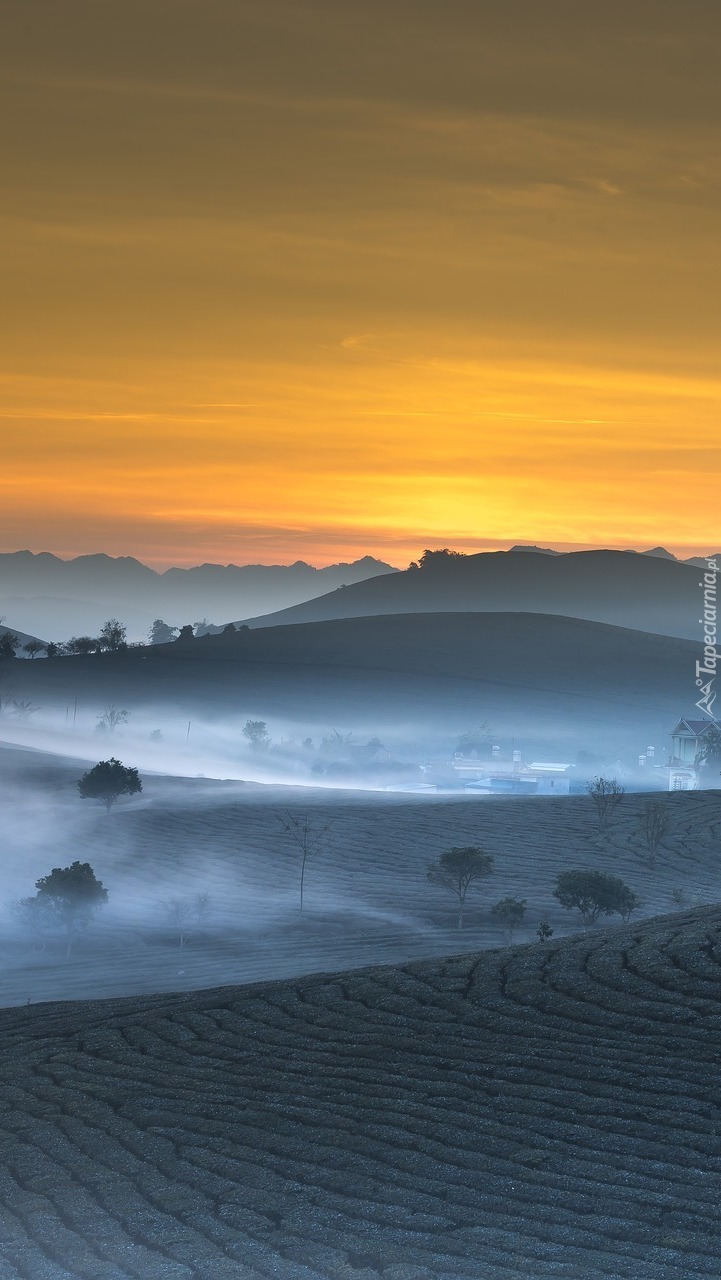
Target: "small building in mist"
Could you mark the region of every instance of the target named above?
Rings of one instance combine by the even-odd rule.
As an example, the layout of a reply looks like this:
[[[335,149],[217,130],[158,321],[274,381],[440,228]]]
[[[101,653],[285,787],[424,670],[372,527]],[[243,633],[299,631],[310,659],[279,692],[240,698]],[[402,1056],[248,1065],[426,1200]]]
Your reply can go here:
[[[572,777],[575,771],[574,766],[568,763],[543,761],[528,762],[524,761],[520,750],[513,750],[509,759],[502,757],[500,746],[492,746],[490,759],[479,760],[475,754],[467,755],[457,752],[452,761],[453,772],[465,788],[496,793],[547,795],[569,795]]]
[[[672,744],[669,766],[682,767],[694,766],[698,752],[703,745],[706,735],[713,726],[713,721],[707,720],[681,718],[671,732]]]
[[[709,720],[681,717],[671,732],[671,750],[668,762],[665,766],[660,766],[668,773],[668,791],[696,790],[700,784],[700,778],[696,763],[698,752],[703,746],[707,735],[713,727],[713,722]]]

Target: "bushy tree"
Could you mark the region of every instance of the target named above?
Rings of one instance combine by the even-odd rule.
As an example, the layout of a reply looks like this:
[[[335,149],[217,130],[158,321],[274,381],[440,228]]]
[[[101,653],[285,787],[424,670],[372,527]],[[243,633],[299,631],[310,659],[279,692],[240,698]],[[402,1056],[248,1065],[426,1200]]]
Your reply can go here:
[[[156,619],[153,623],[149,633],[149,638],[151,645],[170,643],[176,638],[177,628],[171,626],[161,619]]]
[[[41,641],[33,639],[24,645],[24,652],[28,654],[30,659],[35,659],[38,655],[46,650],[46,645]]]
[[[537,934],[539,941],[544,942],[548,941],[553,936],[554,931],[548,920],[544,919],[539,922],[537,929]]]
[[[96,877],[90,864],[74,861],[70,866],[63,868],[54,868],[48,876],[43,877],[36,882],[37,896],[43,904],[47,903],[60,923],[65,927],[68,937],[67,954],[70,954],[73,939],[77,932],[88,925],[96,908],[107,901],[108,893],[103,885]]]
[[[100,631],[99,637],[102,647],[112,651],[118,651],[127,648],[127,634],[126,627],[115,618],[109,618],[103,626]]]
[[[596,776],[593,780],[587,783],[586,789],[594,804],[596,811],[599,831],[606,831],[611,816],[616,808],[623,800],[625,793],[625,788],[614,778],[608,779],[602,776]]]
[[[0,661],[13,660],[16,656],[16,651],[20,644],[19,638],[13,631],[5,630],[0,635]]]
[[[508,935],[509,944],[512,943],[515,930],[522,922],[525,915],[527,901],[510,897],[506,897],[495,904],[491,909],[491,915],[499,921],[505,929]]]
[[[635,892],[619,878],[596,870],[577,869],[559,874],[553,894],[565,909],[579,909],[585,926],[595,922],[601,914],[608,916],[618,912],[625,922],[641,904]]]
[[[185,643],[194,640],[194,630],[192,624],[186,624],[180,628],[177,638],[177,642]]]
[[[706,731],[703,737],[702,744],[698,750],[695,759],[695,767],[708,767],[721,765],[721,725],[716,723]]]
[[[73,636],[67,641],[63,647],[65,653],[72,656],[87,656],[88,654],[98,652],[102,647],[99,639],[88,636],[83,636],[77,637]]]
[[[254,750],[259,750],[268,747],[270,743],[270,738],[267,729],[267,723],[260,720],[248,720],[242,730],[243,735]]]
[[[136,794],[142,792],[142,784],[136,768],[125,766],[114,757],[108,760],[100,762],[82,776],[77,785],[81,798],[101,800],[105,805],[108,813],[120,796]]]
[[[435,549],[425,549],[417,562],[412,562],[409,568],[427,571],[442,569],[449,565],[457,564],[461,559],[466,558],[465,553],[460,552],[447,548]]]
[[[428,866],[426,875],[429,882],[436,887],[442,888],[454,895],[458,901],[458,928],[463,929],[464,908],[467,894],[472,885],[493,872],[493,858],[489,853],[476,846],[452,847],[441,853],[436,861]]]

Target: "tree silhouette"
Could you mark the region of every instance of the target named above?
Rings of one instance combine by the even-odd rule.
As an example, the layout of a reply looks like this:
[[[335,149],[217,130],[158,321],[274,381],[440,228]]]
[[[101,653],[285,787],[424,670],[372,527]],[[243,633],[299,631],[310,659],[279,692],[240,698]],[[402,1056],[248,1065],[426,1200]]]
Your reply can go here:
[[[300,901],[299,912],[302,916],[304,904],[304,888],[306,868],[308,858],[316,854],[327,843],[330,833],[332,824],[315,825],[307,811],[300,817],[287,812],[278,819],[283,829],[289,836],[298,849],[301,855],[300,890]]]
[[[509,944],[512,944],[514,931],[522,922],[525,915],[527,900],[519,900],[512,897],[507,897],[497,902],[491,909],[491,915],[499,921],[507,931]]]
[[[153,623],[149,635],[150,643],[154,645],[168,643],[172,642],[176,637],[177,628],[172,627],[161,619],[156,619]]]
[[[641,901],[630,887],[618,877],[594,870],[577,869],[558,874],[554,895],[563,907],[569,910],[575,908],[580,911],[584,925],[592,924],[602,914],[608,916],[618,912],[624,921],[628,920],[632,912],[641,905]]]
[[[638,816],[636,825],[641,840],[645,848],[647,864],[650,868],[654,867],[657,852],[670,827],[670,816],[665,804],[658,801],[652,801],[645,804],[642,811]]]
[[[609,779],[602,776],[597,776],[586,785],[586,789],[592,800],[596,809],[599,831],[604,832],[607,828],[609,820],[613,812],[623,799],[625,794],[625,789],[615,778]]]
[[[267,730],[267,726],[266,722],[259,720],[248,720],[242,730],[243,735],[253,749],[257,750],[265,748],[270,744],[270,740]]]
[[[101,629],[99,639],[102,647],[112,651],[118,651],[127,648],[127,636],[126,627],[115,618],[109,618]]]
[[[120,761],[113,757],[107,761],[101,761],[82,776],[77,785],[81,798],[102,800],[108,812],[121,795],[133,795],[142,792],[142,784],[136,768],[124,766]]]
[[[427,868],[427,880],[436,887],[444,888],[458,898],[458,928],[462,930],[466,895],[473,884],[493,872],[493,857],[477,846],[452,847],[440,854],[438,859]]]
[[[67,956],[71,951],[73,938],[80,929],[87,927],[96,908],[107,901],[108,893],[103,885],[96,877],[90,864],[76,861],[66,868],[54,868],[49,875],[36,881],[37,899],[42,903],[47,903],[56,917],[64,926],[68,934]]]

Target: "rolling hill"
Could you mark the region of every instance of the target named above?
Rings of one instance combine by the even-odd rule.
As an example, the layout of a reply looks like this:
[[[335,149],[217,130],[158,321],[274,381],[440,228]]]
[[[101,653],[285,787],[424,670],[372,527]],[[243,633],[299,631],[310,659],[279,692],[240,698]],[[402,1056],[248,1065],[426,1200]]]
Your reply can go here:
[[[181,995],[48,1005],[0,1012],[4,1220],[0,1248],[3,1280],[256,1280],[583,1280],[717,1280],[721,1263],[721,1142],[718,1117],[718,1060],[721,1049],[721,910],[714,908],[524,948]]]
[[[694,699],[694,663],[699,649],[692,642],[563,617],[528,614],[436,613],[368,617],[250,630],[124,652],[15,664],[14,677],[20,695],[60,715],[76,696],[83,711],[120,703],[134,714],[143,708],[172,709],[214,720],[239,716],[380,732],[390,726],[470,726],[489,719],[496,733],[562,751],[564,742],[590,748],[604,738],[604,748],[631,736],[638,750],[666,735],[679,715],[690,713]]]
[[[472,611],[538,613],[575,617],[651,633],[683,637],[700,643],[701,573],[697,566],[653,555],[603,550],[554,555],[520,549],[507,552],[487,553],[443,560],[423,570],[413,569],[351,585],[269,616],[244,619],[251,626],[267,626],[386,614]]]

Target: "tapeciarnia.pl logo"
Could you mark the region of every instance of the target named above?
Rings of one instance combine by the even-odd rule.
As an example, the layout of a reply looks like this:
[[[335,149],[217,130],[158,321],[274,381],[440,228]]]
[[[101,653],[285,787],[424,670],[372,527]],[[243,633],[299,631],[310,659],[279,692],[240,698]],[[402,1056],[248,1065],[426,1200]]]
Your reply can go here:
[[[703,616],[699,620],[703,628],[704,657],[702,662],[696,661],[696,685],[702,695],[695,705],[705,714],[715,721],[713,706],[717,695],[713,688],[719,656],[717,645],[717,583],[718,567],[715,559],[707,558],[707,569],[702,580],[699,584],[703,590]]]

